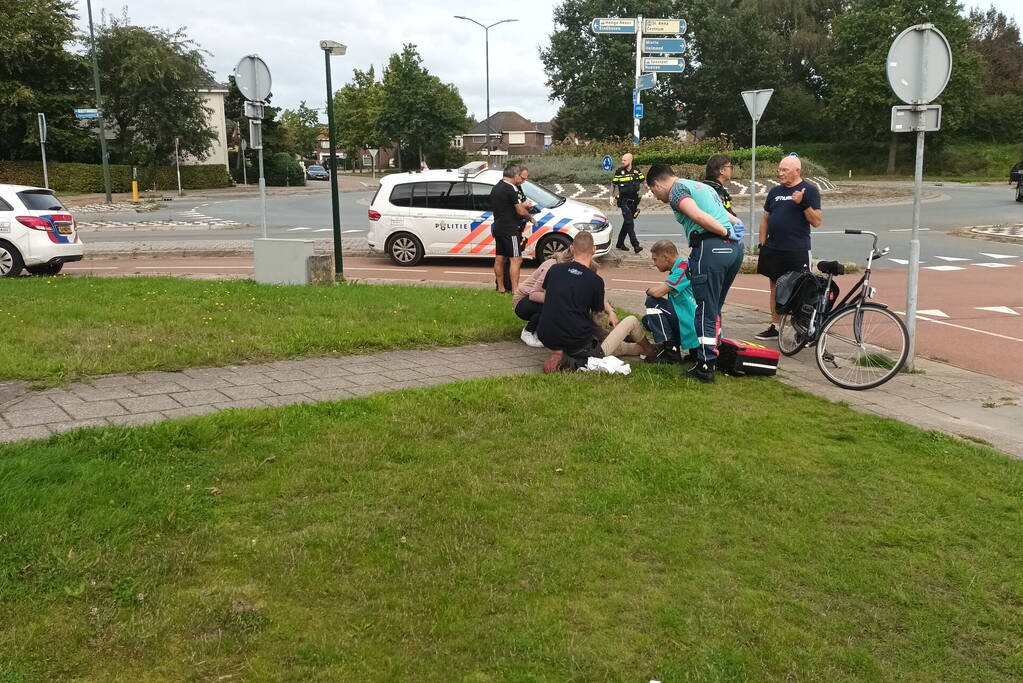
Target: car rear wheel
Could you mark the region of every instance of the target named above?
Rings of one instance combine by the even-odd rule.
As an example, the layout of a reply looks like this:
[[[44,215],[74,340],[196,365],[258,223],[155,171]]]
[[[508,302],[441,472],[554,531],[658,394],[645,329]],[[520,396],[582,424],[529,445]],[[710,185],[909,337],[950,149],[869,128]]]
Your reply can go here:
[[[59,274],[63,267],[64,263],[57,263],[53,264],[46,264],[27,267],[28,272],[33,275],[42,276],[53,276]]]
[[[424,248],[421,241],[412,234],[403,232],[392,235],[387,241],[385,248],[387,254],[396,265],[408,267],[418,265],[424,257]]]
[[[24,266],[22,258],[18,250],[8,243],[4,242],[0,242],[0,277],[16,277],[20,276]]]
[[[537,246],[535,254],[538,261],[542,262],[555,257],[558,253],[566,250],[570,248],[572,243],[571,239],[566,236],[558,234],[554,234],[543,238]]]

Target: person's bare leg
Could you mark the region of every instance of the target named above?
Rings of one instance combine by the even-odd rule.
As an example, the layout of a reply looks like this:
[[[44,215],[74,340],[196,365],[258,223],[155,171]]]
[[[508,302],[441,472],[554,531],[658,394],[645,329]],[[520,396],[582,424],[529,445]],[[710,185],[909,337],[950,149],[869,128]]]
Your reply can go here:
[[[770,280],[770,307],[772,322],[775,326],[779,325],[781,321],[781,316],[777,313],[776,306],[776,298],[775,300],[776,289],[775,280]]]
[[[512,257],[511,259],[509,272],[512,288],[512,292],[518,289],[522,259],[521,257]]]
[[[498,292],[504,292],[504,265],[506,257],[498,255],[499,256],[495,256],[494,267],[495,278]],[[517,278],[513,278],[512,282],[513,287],[517,287]]]

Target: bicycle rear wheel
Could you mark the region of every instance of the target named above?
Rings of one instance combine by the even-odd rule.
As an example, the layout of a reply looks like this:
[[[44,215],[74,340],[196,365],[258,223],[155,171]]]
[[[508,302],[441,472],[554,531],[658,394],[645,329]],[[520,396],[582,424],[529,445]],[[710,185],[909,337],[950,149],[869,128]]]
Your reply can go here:
[[[838,386],[849,390],[863,390],[876,387],[888,381],[898,373],[906,362],[909,345],[908,333],[901,319],[887,308],[876,304],[863,304],[861,308],[850,307],[840,311],[828,318],[821,330],[816,349],[817,366],[827,379]]]
[[[779,332],[777,340],[780,352],[786,356],[793,356],[806,346],[807,340],[805,322],[800,315],[798,321],[793,315],[784,315],[779,325]]]

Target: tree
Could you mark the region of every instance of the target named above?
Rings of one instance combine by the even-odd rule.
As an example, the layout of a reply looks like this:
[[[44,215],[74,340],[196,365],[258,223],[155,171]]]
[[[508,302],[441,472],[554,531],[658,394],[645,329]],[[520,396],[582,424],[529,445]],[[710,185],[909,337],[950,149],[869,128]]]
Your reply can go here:
[[[309,157],[315,153],[317,138],[322,132],[323,128],[319,121],[319,111],[307,106],[305,101],[302,101],[296,110],[284,110],[280,117],[280,124],[287,146],[292,153],[302,157]]]
[[[444,83],[422,66],[422,59],[414,45],[406,44],[401,53],[392,55],[383,74],[383,92],[382,111],[379,121],[380,130],[390,139],[398,141],[401,148],[409,157],[444,166],[452,138],[468,129],[467,111],[461,96],[453,85]]]
[[[374,68],[370,67],[367,71],[354,70],[353,79],[335,94],[333,103],[338,146],[348,152],[350,158],[361,160],[360,149],[386,147],[391,141],[381,128],[381,120],[384,103],[383,85],[376,78]]]
[[[676,0],[644,0],[630,4],[628,13],[624,14],[621,3],[614,0],[566,0],[554,9],[555,32],[550,36],[549,47],[541,51],[551,99],[563,101],[556,118],[555,136],[562,140],[569,132],[585,138],[631,137],[633,128],[631,95],[635,82],[635,37],[620,35],[594,35],[590,28],[592,18],[604,16],[633,16],[640,12],[648,16],[690,16],[693,3]],[[669,74],[659,79],[657,87],[643,92],[645,111],[642,127],[644,137],[674,133],[679,119],[679,107],[683,100],[682,78]]]
[[[984,87],[984,95],[1005,95],[1010,94],[1023,95],[1023,46],[1018,25],[993,7],[985,11],[974,9],[969,14],[971,37],[971,43],[975,51],[979,53],[985,62]]]
[[[0,142],[0,158],[38,158],[37,112],[46,113],[49,126],[48,150],[52,158],[71,161],[98,160],[98,143],[73,117],[73,107],[91,106],[91,83],[86,62],[82,57],[71,53],[67,48],[75,39],[75,3],[68,0],[35,0],[31,2],[0,0]]]
[[[182,29],[172,32],[132,25],[126,16],[100,26],[97,37],[97,48],[102,76],[103,106],[109,121],[116,130],[117,138],[112,145],[112,156],[122,161],[153,165],[163,164],[172,158],[175,147],[174,138],[179,137],[181,152],[201,160],[206,158],[216,135],[208,120],[211,111],[205,106],[201,90],[214,84],[213,76],[206,67],[203,53],[186,35]]]

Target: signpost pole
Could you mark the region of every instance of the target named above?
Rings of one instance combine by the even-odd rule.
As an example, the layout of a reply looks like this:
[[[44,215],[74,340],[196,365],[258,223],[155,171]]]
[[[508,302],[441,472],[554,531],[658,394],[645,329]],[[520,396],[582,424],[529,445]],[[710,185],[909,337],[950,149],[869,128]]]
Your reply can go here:
[[[258,183],[261,201],[261,213],[262,235],[265,240],[268,236],[267,210],[266,199],[266,188],[264,172],[264,168],[263,147],[260,139],[260,144],[258,150],[258,166],[259,174]],[[261,125],[261,119],[258,123]]]
[[[247,145],[247,141],[243,138],[240,142],[240,149],[242,164],[243,184],[247,186],[247,168],[246,170],[247,162],[246,155]]]
[[[93,70],[96,105],[98,112],[98,118],[102,171],[104,183],[106,202],[108,204],[112,203],[111,179],[109,166],[105,126],[105,119],[101,99],[100,78],[91,5],[91,0],[87,0],[87,8],[89,23],[91,50],[91,55]]]
[[[45,114],[43,113],[38,113],[38,119],[42,162],[44,181],[44,187],[49,189],[47,161],[46,157],[45,146],[47,138],[47,130]]]
[[[756,148],[757,144],[756,140],[757,118],[754,116],[752,124],[751,157],[750,205],[749,212],[749,223],[747,229],[749,235],[750,249],[751,254],[753,247],[758,246],[754,243],[753,233],[755,229],[759,236],[759,228],[754,222],[754,215],[756,204]]]
[[[637,80],[642,75],[642,58],[643,28],[643,15],[639,14],[636,20],[636,57],[635,76]],[[637,107],[641,102],[641,91],[637,86],[635,100],[633,103],[633,141],[634,145],[638,145],[640,141],[640,127],[641,119],[635,116]]]
[[[916,338],[916,326],[918,295],[918,287],[920,256],[920,243],[919,236],[925,132],[917,131],[914,182],[914,195],[912,228],[910,246],[909,278],[907,292],[906,325],[909,336],[909,347],[906,367],[908,371],[914,371],[914,362]]]
[[[177,181],[178,195],[179,197],[183,195],[180,170],[179,136],[175,136],[174,140],[175,146],[175,160]]]

